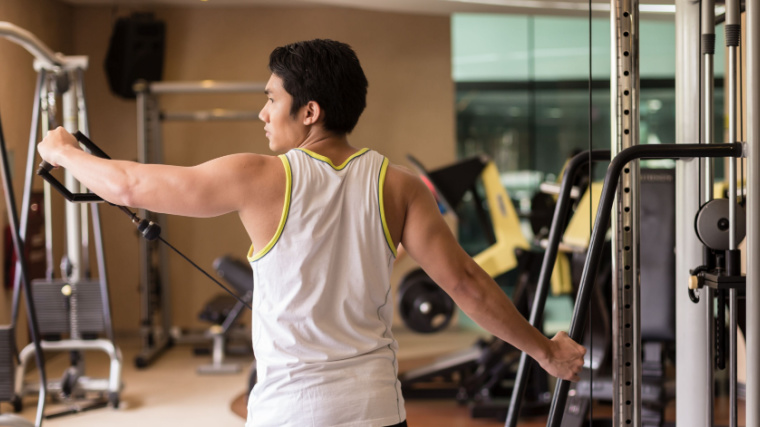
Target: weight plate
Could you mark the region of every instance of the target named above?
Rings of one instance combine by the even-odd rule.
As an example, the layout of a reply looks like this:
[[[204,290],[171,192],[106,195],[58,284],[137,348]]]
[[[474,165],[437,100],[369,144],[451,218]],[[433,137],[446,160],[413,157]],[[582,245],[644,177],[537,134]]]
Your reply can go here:
[[[406,326],[413,331],[421,333],[434,333],[447,327],[454,315],[455,305],[450,296],[442,289],[422,270],[418,269],[413,271],[404,277],[399,287],[398,296],[399,313]]]

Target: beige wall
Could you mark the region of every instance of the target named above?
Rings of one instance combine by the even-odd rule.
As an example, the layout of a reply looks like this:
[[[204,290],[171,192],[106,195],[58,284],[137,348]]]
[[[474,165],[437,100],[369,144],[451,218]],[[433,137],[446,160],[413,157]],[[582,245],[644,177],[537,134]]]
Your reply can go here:
[[[157,17],[166,22],[167,29],[164,79],[174,81],[213,79],[233,81],[266,81],[269,75],[266,65],[269,52],[278,45],[309,38],[331,38],[351,44],[357,52],[370,82],[367,109],[350,139],[355,146],[372,148],[384,153],[394,162],[406,165],[405,154],[412,153],[432,168],[449,163],[455,159],[453,93],[449,17],[396,14],[332,8],[167,8],[153,10]],[[73,10],[73,53],[89,56],[91,64],[86,76],[92,139],[114,158],[136,159],[136,107],[134,101],[120,99],[110,94],[102,66],[113,24],[113,9],[109,7],[81,7]],[[193,165],[218,156],[241,151],[268,152],[262,122],[252,123],[169,123],[164,126],[165,161],[170,164]],[[111,287],[115,327],[120,331],[137,331],[139,311],[137,236],[124,215],[115,209],[103,206],[101,210],[105,230],[107,266]],[[167,239],[204,268],[210,268],[213,260],[224,253],[244,257],[250,243],[236,217],[229,215],[212,219],[171,218],[164,232]],[[176,255],[169,255],[175,325],[195,327],[197,314],[206,300],[220,290]],[[221,97],[175,96],[163,98],[163,107],[174,110],[203,109],[217,107],[258,110],[264,103],[264,95]]]
[[[23,187],[23,173],[27,151],[36,80],[36,74],[32,68],[33,56],[20,46],[4,38],[0,38],[0,114],[2,118],[3,132],[8,150],[13,160],[11,167],[15,175],[14,191],[19,204]],[[53,0],[1,0],[0,5],[0,21],[9,22],[32,33],[52,50],[66,52],[71,51],[73,38],[69,30],[73,14],[71,8]],[[10,320],[12,293],[8,284],[3,283],[0,293],[0,324],[7,324]],[[26,336],[25,327],[25,311],[22,311],[18,336],[22,343]],[[6,207],[3,201],[2,212],[3,226],[7,223]],[[7,256],[0,247],[0,256]]]

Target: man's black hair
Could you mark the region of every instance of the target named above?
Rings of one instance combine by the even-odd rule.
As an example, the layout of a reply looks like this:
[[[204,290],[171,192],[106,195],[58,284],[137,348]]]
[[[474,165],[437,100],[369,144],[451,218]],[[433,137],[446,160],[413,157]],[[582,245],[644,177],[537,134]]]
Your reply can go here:
[[[356,125],[361,114],[366,106],[367,80],[357,57],[352,48],[347,44],[327,39],[307,40],[276,48],[270,55],[269,70],[283,81],[284,89],[292,96],[293,100],[290,113],[294,116],[300,108],[310,101],[316,101],[320,106],[324,114],[324,126],[326,130],[340,134],[350,133]]]

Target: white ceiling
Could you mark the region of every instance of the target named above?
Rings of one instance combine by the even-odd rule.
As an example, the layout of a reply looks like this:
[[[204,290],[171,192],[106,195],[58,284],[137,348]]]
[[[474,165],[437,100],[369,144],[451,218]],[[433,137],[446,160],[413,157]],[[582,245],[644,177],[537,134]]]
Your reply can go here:
[[[175,6],[209,7],[230,6],[284,6],[288,7],[309,6],[334,6],[391,12],[448,15],[455,13],[494,13],[529,14],[588,15],[589,0],[205,0],[63,0],[64,2],[76,5],[109,5],[130,6],[143,5],[162,6],[166,5]],[[670,15],[674,9],[674,0],[641,0],[641,12],[663,15],[662,12],[649,12],[648,9],[659,9],[662,4],[669,8],[663,14]],[[610,2],[603,0],[593,0],[592,9],[599,13],[609,13]]]

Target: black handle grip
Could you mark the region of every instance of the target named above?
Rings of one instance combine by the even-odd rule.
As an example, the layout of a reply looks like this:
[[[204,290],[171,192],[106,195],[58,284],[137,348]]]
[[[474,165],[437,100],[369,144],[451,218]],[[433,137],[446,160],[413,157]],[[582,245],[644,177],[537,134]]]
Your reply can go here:
[[[43,160],[39,166],[40,169],[45,171],[46,172],[50,172],[54,167],[49,163],[44,160]],[[40,173],[39,169],[37,172],[38,176]]]
[[[67,201],[78,203],[103,202],[102,198],[93,193],[73,193],[68,189],[49,172],[54,168],[51,164],[43,160],[40,164],[36,173],[46,181],[62,195]],[[87,148],[89,152],[96,156],[103,158],[109,159],[111,158],[107,155],[81,132],[77,131],[74,135],[77,140]]]
[[[91,141],[89,138],[79,131],[74,133],[74,136],[77,140],[79,142],[87,148],[90,153],[98,157],[106,159],[111,159],[110,157]]]

